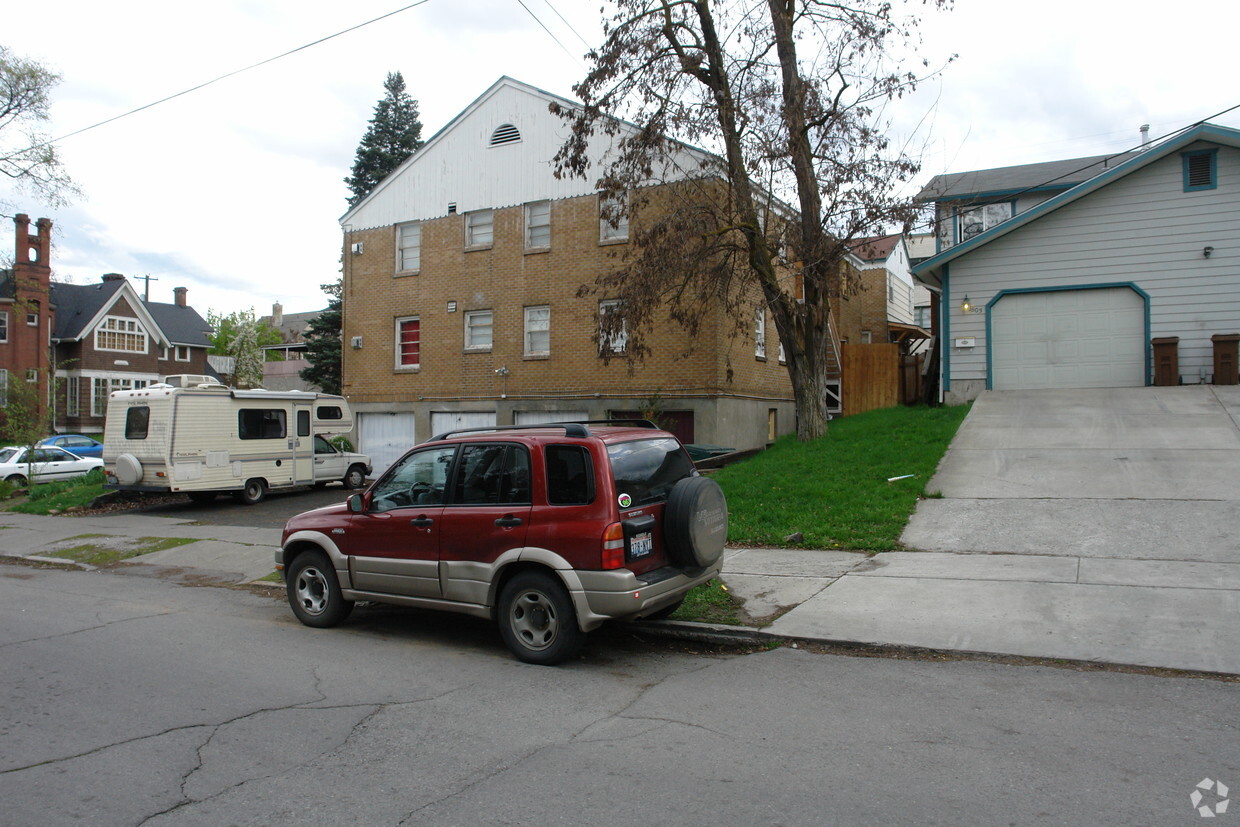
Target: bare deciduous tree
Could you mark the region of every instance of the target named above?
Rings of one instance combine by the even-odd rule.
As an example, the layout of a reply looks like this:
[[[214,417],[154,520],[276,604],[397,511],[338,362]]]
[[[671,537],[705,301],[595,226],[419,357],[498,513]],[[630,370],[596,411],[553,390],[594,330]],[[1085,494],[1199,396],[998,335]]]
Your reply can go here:
[[[755,302],[769,307],[782,344],[797,406],[799,439],[819,437],[827,428],[826,378],[836,358],[828,321],[834,299],[857,289],[845,258],[859,239],[910,225],[917,211],[902,190],[919,169],[918,162],[890,144],[884,129],[884,108],[910,91],[931,72],[924,60],[911,72],[900,67],[912,59],[917,18],[898,16],[891,3],[875,0],[838,3],[819,0],[617,0],[604,45],[590,54],[592,69],[574,89],[583,107],[551,106],[570,126],[570,136],[555,158],[557,175],[591,176],[591,140],[610,135],[613,150],[597,173],[598,188],[632,215],[629,249],[614,271],[586,288],[621,298],[621,310],[602,320],[601,338],[625,331],[630,359],[647,353],[643,337],[662,311],[691,332],[721,306],[739,331],[752,329]],[[948,6],[952,0],[926,0],[933,9]]]

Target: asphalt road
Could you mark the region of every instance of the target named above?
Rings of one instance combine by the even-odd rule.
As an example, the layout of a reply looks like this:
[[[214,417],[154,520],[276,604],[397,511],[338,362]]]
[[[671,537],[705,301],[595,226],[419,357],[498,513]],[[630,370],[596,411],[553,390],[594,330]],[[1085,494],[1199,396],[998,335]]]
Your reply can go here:
[[[269,492],[264,502],[250,506],[237,503],[229,496],[223,495],[206,504],[196,504],[186,498],[176,498],[171,502],[160,501],[156,504],[136,509],[137,513],[153,516],[167,516],[188,519],[211,525],[250,526],[260,528],[282,528],[289,518],[305,511],[345,501],[349,495],[357,492],[333,483],[323,488],[288,492]]]
[[[365,606],[342,628],[315,631],[297,624],[280,600],[240,590],[181,586],[127,569],[129,573],[40,570],[7,564],[0,566],[0,820],[5,824],[641,824],[1200,824],[1189,795],[1207,777],[1240,792],[1240,685],[1209,680],[989,664],[827,656],[786,648],[749,654],[694,651],[616,630],[565,667],[522,665],[508,656],[491,625],[477,619]],[[1240,818],[1235,806],[1209,824]],[[1213,786],[1199,806],[1218,805]]]

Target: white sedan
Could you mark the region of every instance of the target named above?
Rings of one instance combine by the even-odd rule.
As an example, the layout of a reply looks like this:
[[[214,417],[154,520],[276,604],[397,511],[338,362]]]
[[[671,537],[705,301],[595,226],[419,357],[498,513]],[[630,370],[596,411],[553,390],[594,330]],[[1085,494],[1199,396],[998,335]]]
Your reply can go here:
[[[0,478],[17,486],[26,486],[31,475],[37,484],[85,475],[97,468],[102,469],[104,464],[101,458],[81,457],[59,448],[47,446],[34,448],[31,456],[27,456],[31,449],[24,447],[7,447],[0,449]]]

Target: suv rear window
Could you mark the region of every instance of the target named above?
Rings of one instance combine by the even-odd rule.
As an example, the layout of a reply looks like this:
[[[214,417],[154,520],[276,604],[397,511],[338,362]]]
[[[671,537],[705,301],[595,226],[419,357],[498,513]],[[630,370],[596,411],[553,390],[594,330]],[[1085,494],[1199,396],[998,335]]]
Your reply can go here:
[[[617,494],[627,494],[633,499],[633,505],[641,505],[665,500],[673,487],[679,480],[692,475],[695,467],[678,441],[672,438],[658,438],[608,445],[608,452]]]

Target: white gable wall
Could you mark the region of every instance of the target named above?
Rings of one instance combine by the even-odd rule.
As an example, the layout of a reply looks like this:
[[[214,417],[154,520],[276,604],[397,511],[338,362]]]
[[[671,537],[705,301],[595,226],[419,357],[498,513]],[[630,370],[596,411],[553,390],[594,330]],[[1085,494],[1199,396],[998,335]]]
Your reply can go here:
[[[974,308],[984,308],[1001,290],[1054,288],[1098,284],[1132,283],[1150,295],[1148,338],[1178,336],[1180,372],[1186,381],[1197,381],[1202,369],[1212,374],[1212,334],[1240,332],[1240,150],[1222,145],[1218,157],[1218,188],[1184,193],[1181,155],[1178,151],[950,262],[944,307],[948,328],[944,331],[949,359],[950,395],[969,399],[986,387],[987,313],[962,314],[960,304],[966,294]],[[974,337],[974,348],[956,348],[956,338]],[[1216,248],[1208,260],[1201,254],[1206,245]],[[1198,143],[1186,150],[1211,148],[1215,145]]]
[[[535,201],[568,198],[594,193],[599,170],[597,164],[587,171],[587,178],[555,178],[552,159],[569,133],[562,120],[547,110],[552,97],[505,78],[432,139],[409,162],[382,183],[343,223],[346,230],[361,230],[448,215],[448,204],[455,203],[457,213],[512,206]],[[513,124],[522,136],[518,142],[490,146],[492,132],[502,124]],[[603,134],[592,139],[593,157],[602,158],[613,140]],[[687,151],[680,163],[685,175],[695,171],[698,163]]]

